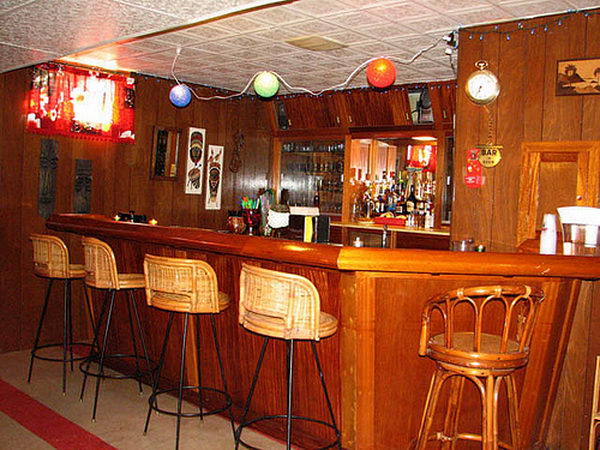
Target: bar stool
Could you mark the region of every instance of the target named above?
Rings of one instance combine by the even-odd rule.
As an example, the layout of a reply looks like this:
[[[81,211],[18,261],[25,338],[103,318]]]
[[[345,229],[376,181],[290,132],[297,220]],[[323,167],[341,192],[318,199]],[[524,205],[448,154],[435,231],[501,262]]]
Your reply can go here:
[[[229,410],[232,431],[235,431],[231,409],[232,401],[228,391],[216,328],[215,315],[228,308],[231,302],[227,294],[218,291],[217,277],[212,267],[204,261],[156,256],[147,254],[144,261],[144,270],[146,286],[146,297],[148,305],[170,312],[158,366],[158,370],[148,402],[149,406],[144,431],[144,435],[148,430],[152,410],[177,417],[176,434],[176,448],[179,447],[181,417],[202,417]],[[201,357],[200,352],[200,315],[209,315],[215,347],[223,388],[222,390],[202,385]],[[164,363],[175,313],[183,313],[183,332],[180,351],[180,359],[179,382],[177,388],[159,389],[159,382]],[[186,351],[189,317],[191,313],[195,316],[197,329],[198,349],[197,361],[198,385],[184,385]],[[199,412],[182,412],[182,399],[184,390],[198,390]],[[204,403],[203,392],[212,392],[224,398],[226,405],[203,412]],[[158,400],[160,395],[174,391],[178,392],[176,412],[159,407]]]
[[[35,233],[30,235],[33,246],[34,273],[38,276],[49,279],[44,302],[31,354],[27,382],[31,382],[34,359],[58,362],[62,362],[62,394],[66,396],[66,382],[67,364],[70,363],[72,372],[74,362],[84,359],[88,356],[74,356],[73,347],[90,348],[90,343],[73,342],[71,283],[72,280],[83,280],[85,273],[83,265],[70,264],[69,252],[64,242],[56,236]],[[63,305],[63,338],[62,343],[39,345],[42,330],[45,319],[54,280],[62,280],[64,284]],[[37,353],[41,350],[54,347],[62,347],[62,357],[54,357]]]
[[[527,366],[530,343],[539,306],[545,296],[540,289],[524,285],[512,286],[488,286],[457,289],[432,298],[426,304],[423,313],[419,355],[429,357],[436,362],[436,371],[432,378],[423,414],[416,449],[424,449],[428,440],[442,441],[454,448],[457,439],[480,441],[484,450],[503,448],[521,448],[519,426],[517,394],[513,374],[516,369]],[[476,385],[481,396],[482,408],[482,435],[457,432],[462,393],[465,379],[469,379]],[[502,380],[506,383],[507,391],[511,445],[498,440],[498,397]],[[452,377],[448,407],[446,412],[443,431],[430,433],[437,402],[444,381]]]
[[[329,427],[334,431],[336,439],[323,448],[341,447],[341,436],[335,420],[333,410],[316,348],[316,342],[332,335],[337,331],[337,320],[334,316],[320,311],[320,296],[315,286],[307,279],[301,276],[265,269],[243,263],[240,278],[239,322],[244,328],[265,337],[245,406],[242,420],[236,432],[236,450],[240,444],[248,448],[255,448],[241,440],[241,435],[244,428],[257,422],[275,419],[286,419],[287,432],[285,448],[290,449],[292,440],[292,420],[308,421]],[[268,343],[273,338],[282,339],[286,341],[287,403],[286,414],[268,415],[250,420],[246,420]],[[310,341],[314,358],[329,412],[331,422],[302,416],[293,415],[292,395],[293,391],[294,347],[297,340]]]
[[[92,419],[95,423],[100,384],[101,379],[126,379],[135,378],[138,382],[140,394],[142,391],[142,377],[147,374],[153,383],[153,364],[149,357],[134,294],[135,289],[144,289],[144,274],[118,273],[115,257],[113,252],[109,245],[102,241],[94,238],[84,237],[82,241],[84,249],[86,278],[85,282],[89,287],[105,291],[104,299],[100,315],[95,327],[94,338],[92,346],[99,349],[79,365],[84,376],[79,400],[83,400],[88,376],[96,377],[96,383]],[[128,318],[133,354],[115,353],[108,353],[109,337],[115,303],[115,299],[117,291],[128,292],[129,296],[127,303]],[[134,374],[109,373],[105,372],[105,361],[110,360],[133,360],[136,369]],[[134,313],[143,354],[139,354],[135,330],[132,318],[132,308]],[[104,331],[101,345],[99,345],[100,330],[104,324]],[[98,363],[98,367],[90,367],[92,362]]]

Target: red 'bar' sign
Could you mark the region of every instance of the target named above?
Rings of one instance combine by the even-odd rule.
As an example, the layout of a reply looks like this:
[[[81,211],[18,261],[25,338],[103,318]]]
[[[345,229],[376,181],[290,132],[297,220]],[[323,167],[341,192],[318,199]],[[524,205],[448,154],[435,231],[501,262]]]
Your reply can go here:
[[[465,185],[470,188],[480,188],[483,183],[482,166],[479,160],[479,150],[480,149],[476,148],[466,150],[466,172],[464,178]]]

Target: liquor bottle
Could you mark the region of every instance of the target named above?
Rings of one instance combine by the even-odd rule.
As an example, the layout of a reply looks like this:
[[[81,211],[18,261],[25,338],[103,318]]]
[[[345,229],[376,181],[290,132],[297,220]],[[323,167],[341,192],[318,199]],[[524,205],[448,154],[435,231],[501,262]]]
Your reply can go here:
[[[413,183],[410,187],[410,191],[409,195],[406,200],[406,213],[409,214],[414,214],[417,204],[417,198],[415,194],[415,184]]]

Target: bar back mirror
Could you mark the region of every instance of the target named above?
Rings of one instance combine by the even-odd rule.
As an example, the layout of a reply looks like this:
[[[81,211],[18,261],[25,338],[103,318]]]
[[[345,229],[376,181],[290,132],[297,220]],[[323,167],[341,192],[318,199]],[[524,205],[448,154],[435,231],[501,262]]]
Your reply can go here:
[[[177,177],[178,156],[179,152],[182,129],[168,127],[154,126],[154,133],[152,151],[152,162],[150,178],[156,180],[176,181]]]
[[[599,195],[600,149],[600,141],[565,141],[561,142],[526,142],[522,144],[523,163],[519,192],[517,234],[517,246],[527,240],[536,238],[536,231],[541,229],[543,215],[547,213],[556,214],[556,208],[564,206],[598,206]]]

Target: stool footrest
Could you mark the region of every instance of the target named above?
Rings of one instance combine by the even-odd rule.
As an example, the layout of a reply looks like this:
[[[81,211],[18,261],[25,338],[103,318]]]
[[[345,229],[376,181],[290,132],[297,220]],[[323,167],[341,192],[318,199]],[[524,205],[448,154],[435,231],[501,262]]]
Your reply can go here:
[[[232,400],[229,394],[224,391],[215,388],[195,386],[183,386],[182,390],[190,390],[194,389],[197,390],[214,392],[222,396],[226,402],[225,406],[220,407],[203,412],[190,413],[186,412],[179,413],[175,411],[163,409],[158,406],[157,398],[159,395],[171,393],[171,392],[178,393],[179,389],[178,387],[167,389],[158,390],[149,397],[148,402],[152,410],[168,415],[184,417],[197,417],[218,414],[230,408],[232,404]]]
[[[287,419],[287,414],[279,414],[277,415],[265,415],[245,422],[239,425],[236,431],[236,439],[240,444],[249,449],[256,450],[260,450],[260,448],[249,445],[241,439],[241,434],[244,428],[258,422],[276,419]],[[323,450],[339,446],[341,437],[340,433],[334,425],[328,422],[322,420],[301,416],[291,415],[292,424],[294,420],[301,420],[316,423],[331,428],[336,434],[336,439],[325,446],[319,448],[316,450]]]
[[[129,375],[120,373],[115,374],[109,373],[99,373],[99,367],[90,368],[90,364],[93,363],[99,364],[101,355],[97,354],[88,358],[80,363],[80,368],[81,372],[89,376],[102,378],[115,379],[136,379],[144,375],[152,375],[156,369],[156,364],[154,361],[150,361],[151,367],[145,369]],[[123,354],[108,354],[104,356],[104,363],[105,369],[107,365],[106,363],[112,359],[130,359],[137,362],[141,365],[147,365],[145,359],[139,355]]]
[[[87,359],[90,355],[74,356],[72,359],[69,355],[67,358],[59,357],[53,357],[40,355],[37,353],[39,350],[51,348],[58,348],[63,349],[63,343],[57,343],[55,344],[51,344],[39,345],[31,351],[32,357],[38,359],[47,361],[60,362],[68,362],[81,361]],[[67,346],[67,352],[70,353],[74,347],[85,347],[91,349],[92,345],[88,343],[80,343],[76,342],[71,344]]]

